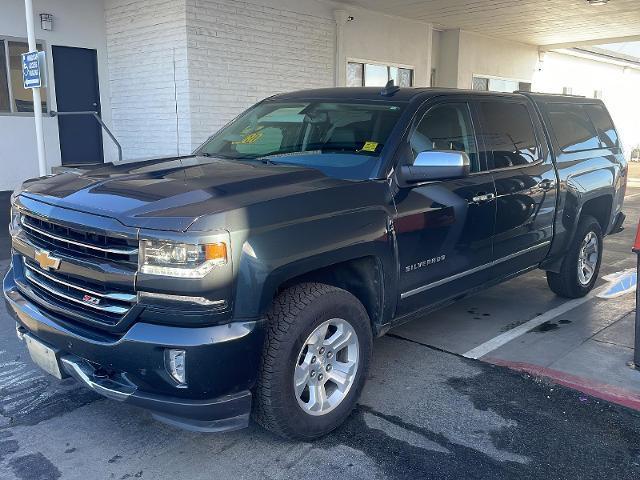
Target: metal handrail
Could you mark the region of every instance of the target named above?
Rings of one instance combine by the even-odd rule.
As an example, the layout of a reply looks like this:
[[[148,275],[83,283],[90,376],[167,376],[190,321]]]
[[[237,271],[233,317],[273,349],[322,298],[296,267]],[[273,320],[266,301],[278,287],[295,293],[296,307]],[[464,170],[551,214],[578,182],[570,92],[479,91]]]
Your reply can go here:
[[[109,129],[103,121],[97,111],[86,111],[66,112],[62,112],[50,111],[49,113],[51,117],[73,115],[92,115],[101,126],[104,129],[116,146],[118,150],[119,161],[122,162],[122,148],[120,144],[116,138]]]

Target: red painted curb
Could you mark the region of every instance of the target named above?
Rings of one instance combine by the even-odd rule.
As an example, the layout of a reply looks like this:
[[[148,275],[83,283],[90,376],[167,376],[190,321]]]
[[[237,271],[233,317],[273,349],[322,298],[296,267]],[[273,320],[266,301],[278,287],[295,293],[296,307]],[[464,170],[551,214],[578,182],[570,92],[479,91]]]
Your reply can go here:
[[[488,357],[483,357],[482,361],[500,366],[503,366],[513,370],[528,373],[534,376],[547,378],[558,384],[574,389],[594,397],[624,406],[629,408],[640,411],[640,394],[617,387],[560,371],[536,365],[523,362],[514,362]]]

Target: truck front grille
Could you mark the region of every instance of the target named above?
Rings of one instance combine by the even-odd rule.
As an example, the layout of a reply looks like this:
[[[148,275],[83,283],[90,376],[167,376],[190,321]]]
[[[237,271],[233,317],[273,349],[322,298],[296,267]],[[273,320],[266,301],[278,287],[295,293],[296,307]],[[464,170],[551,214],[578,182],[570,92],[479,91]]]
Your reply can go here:
[[[40,291],[44,291],[58,301],[68,303],[70,308],[82,310],[93,310],[98,316],[108,319],[108,323],[115,323],[125,315],[136,301],[136,295],[132,293],[109,291],[99,287],[94,289],[89,288],[87,284],[81,285],[71,280],[67,276],[43,270],[33,262],[24,257],[25,277],[33,287]]]
[[[30,245],[32,249],[21,250],[24,293],[42,308],[72,321],[116,332],[137,302],[135,286],[138,258],[138,242],[134,232],[123,234],[112,231],[102,231],[95,229],[64,225],[62,221],[39,217],[23,210],[20,217],[21,231],[16,240]],[[61,259],[59,268],[43,268],[30,252],[44,250]]]

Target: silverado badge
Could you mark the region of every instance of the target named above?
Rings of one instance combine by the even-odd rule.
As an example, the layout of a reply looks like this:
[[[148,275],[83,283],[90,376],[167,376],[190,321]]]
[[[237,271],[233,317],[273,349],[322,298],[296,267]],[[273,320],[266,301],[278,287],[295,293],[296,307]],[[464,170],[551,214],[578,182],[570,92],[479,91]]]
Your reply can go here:
[[[52,269],[56,271],[59,267],[62,259],[52,256],[48,250],[41,250],[39,249],[35,251],[35,259],[39,264],[41,268],[48,271]]]

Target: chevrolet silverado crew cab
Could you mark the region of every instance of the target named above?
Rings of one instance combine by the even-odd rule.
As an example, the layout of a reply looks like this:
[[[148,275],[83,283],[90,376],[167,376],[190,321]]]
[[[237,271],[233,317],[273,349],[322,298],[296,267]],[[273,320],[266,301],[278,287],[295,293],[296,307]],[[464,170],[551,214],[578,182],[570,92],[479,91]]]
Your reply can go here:
[[[627,168],[612,120],[601,100],[525,93],[501,94],[432,89],[400,89],[391,85],[384,88],[343,88],[312,90],[274,96],[255,105],[207,140],[192,155],[108,165],[89,170],[68,172],[25,182],[12,196],[12,265],[3,282],[4,297],[34,362],[57,377],[68,376],[112,400],[143,407],[164,422],[201,431],[218,431],[246,427],[251,417],[268,429],[288,438],[312,439],[332,431],[350,414],[364,385],[372,353],[372,340],[395,325],[426,314],[466,295],[534,269],[545,269],[551,290],[564,297],[582,297],[594,287],[601,262],[604,236],[621,228]]]

